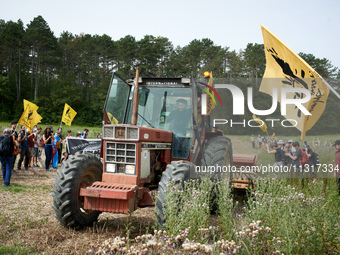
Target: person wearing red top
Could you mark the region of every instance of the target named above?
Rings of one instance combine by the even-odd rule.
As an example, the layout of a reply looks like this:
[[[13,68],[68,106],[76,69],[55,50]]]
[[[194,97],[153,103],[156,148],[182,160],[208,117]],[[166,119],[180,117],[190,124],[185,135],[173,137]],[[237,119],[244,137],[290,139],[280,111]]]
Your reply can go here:
[[[338,187],[339,195],[340,197],[340,140],[336,140],[334,144],[336,150],[335,157],[334,172],[334,176],[336,179]]]

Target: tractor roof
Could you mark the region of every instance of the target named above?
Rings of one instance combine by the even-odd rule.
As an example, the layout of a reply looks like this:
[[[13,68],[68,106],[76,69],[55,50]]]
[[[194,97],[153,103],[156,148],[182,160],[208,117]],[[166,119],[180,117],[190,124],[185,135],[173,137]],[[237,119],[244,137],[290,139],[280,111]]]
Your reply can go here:
[[[168,86],[170,87],[175,86],[173,87],[180,86],[190,86],[190,78],[139,78],[139,85],[142,86],[157,86],[161,87]]]

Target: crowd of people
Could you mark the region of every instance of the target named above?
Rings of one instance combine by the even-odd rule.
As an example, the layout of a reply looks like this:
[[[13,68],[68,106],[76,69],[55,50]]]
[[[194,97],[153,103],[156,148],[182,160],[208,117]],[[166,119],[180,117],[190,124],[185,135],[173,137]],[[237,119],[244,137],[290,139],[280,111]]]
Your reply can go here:
[[[268,153],[274,155],[275,161],[273,168],[282,169],[283,166],[290,166],[299,169],[295,172],[299,173],[303,173],[305,172],[309,173],[309,177],[315,178],[316,176],[317,168],[320,164],[318,154],[312,150],[311,146],[304,141],[302,145],[298,142],[291,139],[285,139],[285,138],[278,140],[274,137],[270,138],[262,137],[259,134],[256,140],[259,148],[266,148]],[[340,195],[340,140],[336,140],[334,143],[330,143],[335,149],[335,162],[333,168],[333,173],[335,178],[337,182],[339,195]],[[313,137],[312,146],[314,148],[320,147],[321,143],[319,139]],[[255,148],[255,138],[252,134],[251,139],[252,147]],[[326,146],[328,142],[326,141],[324,145]]]
[[[11,124],[11,128],[5,128],[3,134],[0,135],[0,157],[4,186],[10,186],[10,180],[13,172],[24,170],[29,170],[29,168],[39,167],[44,167],[46,171],[57,170],[59,164],[63,161],[68,159],[69,154],[66,142],[66,137],[72,137],[72,131],[68,130],[67,135],[63,136],[62,131],[62,127],[58,127],[55,133],[52,126],[46,126],[43,132],[42,127],[34,126],[31,131],[22,125],[17,132],[18,124],[15,120]],[[88,139],[89,131],[86,127],[83,132],[77,132],[76,138]],[[43,164],[41,160],[41,155],[44,150],[45,157],[45,163]],[[17,163],[17,168],[15,169],[16,161]]]

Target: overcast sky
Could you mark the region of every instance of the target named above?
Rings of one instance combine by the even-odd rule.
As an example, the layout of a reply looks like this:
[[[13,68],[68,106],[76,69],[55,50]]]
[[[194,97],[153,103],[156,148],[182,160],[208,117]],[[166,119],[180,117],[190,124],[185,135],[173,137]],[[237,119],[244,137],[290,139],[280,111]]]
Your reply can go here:
[[[217,45],[230,47],[230,51],[244,49],[248,43],[263,43],[260,22],[297,53],[301,52],[310,53],[319,58],[328,58],[334,66],[340,67],[340,52],[338,48],[340,44],[339,34],[340,18],[340,1],[334,0],[286,0],[282,1],[270,0],[206,0],[172,0],[168,1],[156,0],[99,0],[95,1],[85,0],[53,0],[13,0],[15,1],[1,0],[0,19],[16,21],[20,18],[26,26],[39,14],[46,20],[55,36],[59,37],[61,32],[68,31],[74,34],[84,33],[94,35],[106,34],[117,40],[127,35],[133,35],[138,41],[146,35],[167,37],[176,46],[184,46],[194,39],[209,38]]]

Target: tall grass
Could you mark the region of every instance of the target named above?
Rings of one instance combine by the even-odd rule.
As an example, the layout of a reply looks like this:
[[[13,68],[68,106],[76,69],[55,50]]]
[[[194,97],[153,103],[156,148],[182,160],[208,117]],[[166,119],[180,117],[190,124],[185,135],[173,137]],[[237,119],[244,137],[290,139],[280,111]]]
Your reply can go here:
[[[182,191],[168,189],[166,200],[168,205],[165,209],[167,221],[165,229],[169,236],[175,236],[185,229],[189,240],[193,240],[190,247],[193,251],[202,245],[211,245],[213,252],[234,252],[238,254],[271,254],[275,253],[296,254],[334,254],[340,252],[340,218],[339,199],[336,192],[335,180],[331,180],[332,187],[327,194],[323,192],[324,185],[323,180],[308,180],[303,191],[299,185],[294,185],[294,180],[284,179],[259,179],[255,181],[255,191],[249,191],[247,201],[240,210],[238,201],[233,201],[232,191],[224,180],[214,184],[209,180],[186,182]],[[217,202],[218,206],[217,225],[213,227],[209,209],[206,205],[211,204],[211,189],[214,185],[218,193]]]
[[[175,235],[179,233],[180,230],[190,227],[188,237],[192,239],[196,234],[198,229],[209,227],[210,220],[211,196],[215,184],[208,179],[204,179],[200,180],[194,180],[184,183],[184,188],[174,188],[174,183],[170,182],[168,185],[169,190],[166,195],[166,200],[164,207],[166,222],[165,227],[168,233]]]
[[[324,185],[323,180],[309,180],[303,192],[298,186],[292,185],[294,180],[280,179],[271,180],[267,179],[265,180],[255,180],[256,191],[249,196],[244,216],[249,219],[256,219],[260,220],[271,228],[272,234],[280,239],[280,250],[288,254],[324,254],[328,253],[339,252],[339,242],[338,238],[340,233],[339,216],[340,211],[338,206],[339,200],[336,196],[336,188],[327,196],[323,193]]]

